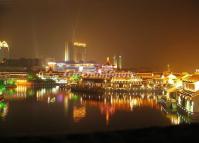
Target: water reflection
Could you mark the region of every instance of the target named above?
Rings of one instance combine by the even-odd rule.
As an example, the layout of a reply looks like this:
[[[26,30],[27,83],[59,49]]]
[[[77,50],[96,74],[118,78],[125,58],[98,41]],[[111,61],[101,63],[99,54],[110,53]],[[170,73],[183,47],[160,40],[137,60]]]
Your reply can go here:
[[[107,125],[109,124],[109,121],[112,115],[113,116],[116,112],[121,111],[130,112],[134,110],[132,109],[143,107],[148,107],[153,109],[160,110],[160,106],[161,105],[157,104],[157,98],[155,95],[151,96],[145,95],[144,94],[141,96],[134,96],[126,94],[115,95],[111,95],[95,96],[87,95],[83,94],[85,95],[79,95],[82,96],[82,105],[87,105],[96,107],[101,110],[101,114],[105,116]]]
[[[0,101],[0,118],[4,119],[7,115],[8,113],[9,104],[4,101]]]
[[[73,108],[73,116],[74,122],[78,122],[82,119],[86,117],[86,107],[83,105],[79,107],[75,106]]]
[[[35,88],[37,89],[26,87],[17,87],[16,89],[12,89],[5,91],[1,97],[0,106],[0,124],[2,119],[6,120],[6,116],[14,114],[15,108],[12,106],[18,106],[12,103],[19,101],[23,101],[19,104],[29,101],[25,107],[31,105],[31,108],[38,105],[42,102],[42,107],[46,109],[46,113],[50,108],[52,111],[50,114],[52,114],[52,117],[55,112],[60,112],[61,109],[57,107],[57,106],[62,107],[66,115],[66,119],[71,125],[79,125],[87,120],[89,120],[85,123],[89,123],[90,120],[95,120],[95,117],[91,116],[91,114],[96,116],[99,110],[100,117],[103,117],[105,120],[105,125],[109,126],[111,121],[113,117],[119,113],[125,113],[129,115],[133,113],[137,114],[137,109],[151,109],[155,111],[159,112],[163,115],[161,116],[158,114],[155,118],[162,118],[162,116],[166,119],[170,121],[170,124],[177,125],[181,123],[191,123],[191,118],[187,115],[185,115],[177,111],[172,111],[168,108],[159,102],[162,95],[162,93],[155,93],[136,92],[131,94],[129,93],[107,93],[103,95],[92,95],[86,94],[72,93],[69,91],[58,88],[60,87],[48,88]],[[48,105],[56,105],[57,109],[53,110],[55,106],[46,106]],[[9,113],[9,108],[12,107],[13,111]],[[31,113],[36,115],[35,111],[34,109]],[[122,126],[121,122],[117,123]],[[33,104],[34,103],[38,103],[37,105]],[[148,120],[146,119],[139,119],[142,120]],[[18,114],[23,114],[22,112]],[[72,121],[69,120],[72,118]],[[37,116],[41,116],[40,114]]]

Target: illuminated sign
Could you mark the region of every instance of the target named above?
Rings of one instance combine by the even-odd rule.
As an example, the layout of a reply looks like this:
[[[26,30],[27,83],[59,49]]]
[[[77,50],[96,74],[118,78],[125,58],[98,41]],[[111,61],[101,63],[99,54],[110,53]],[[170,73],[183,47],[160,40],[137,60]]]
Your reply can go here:
[[[56,62],[48,62],[48,65],[56,65]]]
[[[88,46],[84,43],[74,42],[74,46],[84,47]]]

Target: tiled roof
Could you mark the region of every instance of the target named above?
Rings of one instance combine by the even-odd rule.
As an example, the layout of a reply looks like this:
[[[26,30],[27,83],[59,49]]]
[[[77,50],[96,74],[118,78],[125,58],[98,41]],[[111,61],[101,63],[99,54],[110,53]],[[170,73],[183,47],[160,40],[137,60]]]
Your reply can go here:
[[[199,81],[199,74],[195,74],[191,76],[186,78],[185,81],[195,82]]]

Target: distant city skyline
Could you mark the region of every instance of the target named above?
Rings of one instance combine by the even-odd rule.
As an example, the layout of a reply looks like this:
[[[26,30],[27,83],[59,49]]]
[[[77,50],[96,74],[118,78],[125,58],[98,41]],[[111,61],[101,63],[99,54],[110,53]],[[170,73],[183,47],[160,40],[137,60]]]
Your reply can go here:
[[[149,0],[108,0],[110,1],[102,0],[41,0],[0,0],[0,40],[4,40],[8,42],[10,46],[11,57],[53,58],[62,60],[65,46],[65,41],[81,41],[86,43],[90,46],[87,52],[88,59],[103,63],[107,56],[112,57],[115,55],[121,55],[123,59],[123,67],[134,68],[148,68],[154,70],[164,70],[169,63],[172,70],[179,71],[193,71],[199,67],[198,58],[199,48],[199,27],[198,29],[199,21],[199,9],[198,11],[199,4],[198,0]]]

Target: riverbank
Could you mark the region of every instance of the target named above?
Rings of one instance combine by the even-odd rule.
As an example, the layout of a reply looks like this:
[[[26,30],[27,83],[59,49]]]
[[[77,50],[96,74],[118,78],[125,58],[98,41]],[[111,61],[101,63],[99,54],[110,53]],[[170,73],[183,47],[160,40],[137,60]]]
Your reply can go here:
[[[188,124],[184,125],[167,127],[159,127],[161,128],[156,127],[144,129],[130,130],[119,131],[109,132],[100,132],[96,133],[80,134],[58,135],[32,136],[33,137],[28,136],[12,137],[0,137],[2,143],[6,142],[7,143],[18,143],[16,142],[25,143],[33,142],[42,143],[57,143],[59,142],[76,143],[80,142],[93,143],[105,142],[110,143],[114,143],[141,142],[146,142],[150,141],[157,142],[177,142],[189,140],[190,141],[196,139],[197,141],[198,137],[199,124]]]

